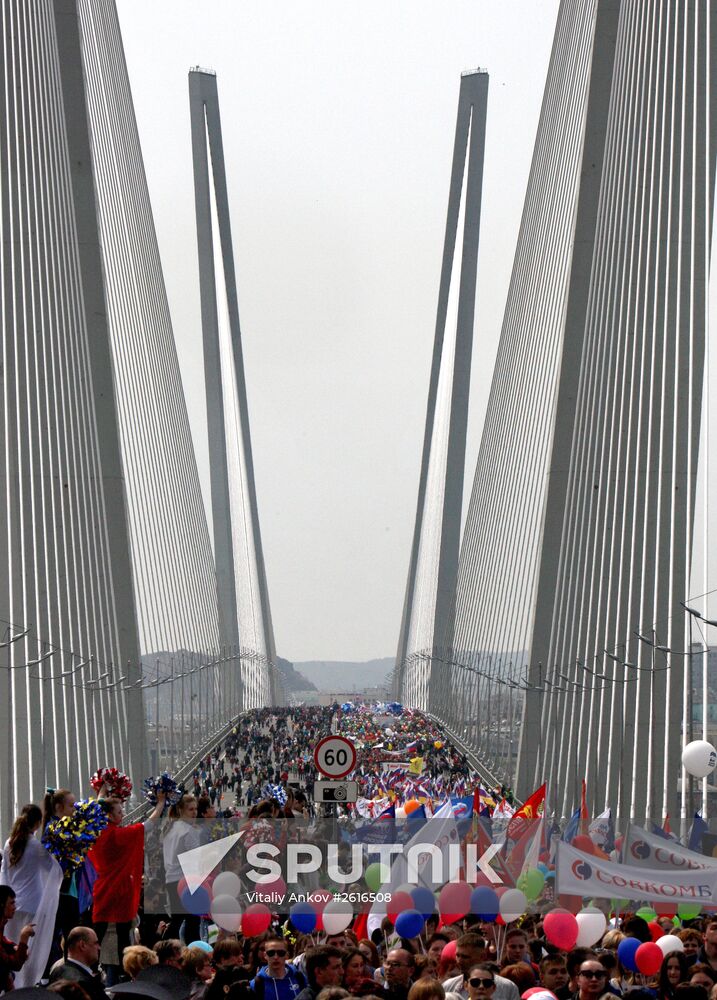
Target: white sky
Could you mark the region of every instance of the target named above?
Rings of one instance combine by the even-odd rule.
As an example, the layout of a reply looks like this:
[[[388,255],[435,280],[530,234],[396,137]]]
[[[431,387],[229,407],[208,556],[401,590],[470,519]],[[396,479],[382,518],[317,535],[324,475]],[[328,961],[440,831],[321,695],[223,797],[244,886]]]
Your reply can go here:
[[[230,0],[117,0],[144,156],[200,471],[208,499],[206,429],[186,71],[195,64],[217,71],[229,191],[260,518],[278,654],[292,660],[323,659],[361,660],[396,653],[415,509],[460,73],[479,66],[490,73],[467,483],[470,490],[485,402],[502,317],[558,5],[557,0],[386,0],[289,2]]]

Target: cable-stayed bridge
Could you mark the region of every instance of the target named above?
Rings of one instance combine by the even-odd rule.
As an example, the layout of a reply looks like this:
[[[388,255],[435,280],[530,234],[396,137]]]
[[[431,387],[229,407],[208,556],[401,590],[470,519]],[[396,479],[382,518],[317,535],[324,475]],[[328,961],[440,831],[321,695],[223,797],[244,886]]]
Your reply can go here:
[[[714,13],[707,2],[563,0],[560,7],[494,372],[468,508],[461,505],[467,407],[464,395],[471,345],[475,258],[468,251],[479,239],[480,172],[483,96],[462,87],[415,530],[395,676],[395,696],[431,712],[470,747],[488,780],[506,782],[524,796],[547,780],[549,810],[560,818],[577,806],[583,777],[593,815],[609,805],[619,817],[691,818],[694,807],[710,808],[709,784],[690,784],[680,767],[681,748],[690,739],[708,735],[708,659],[702,626],[708,615],[704,533],[694,525],[709,514],[708,439],[703,396],[709,313],[709,269],[714,201],[715,137]],[[459,193],[469,134],[470,146],[462,197]],[[455,233],[458,218],[463,226],[461,256]]]

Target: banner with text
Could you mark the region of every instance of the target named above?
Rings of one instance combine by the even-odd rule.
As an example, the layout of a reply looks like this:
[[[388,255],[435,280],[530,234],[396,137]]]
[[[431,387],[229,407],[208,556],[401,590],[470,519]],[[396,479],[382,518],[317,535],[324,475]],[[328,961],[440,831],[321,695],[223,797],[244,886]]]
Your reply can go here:
[[[573,895],[606,898],[622,898],[634,900],[656,902],[695,902],[707,906],[717,904],[717,870],[652,870],[601,860],[564,842],[559,842],[557,852],[557,865],[556,880],[558,892]]]
[[[681,870],[717,870],[717,858],[706,856],[690,850],[678,842],[657,835],[631,823],[624,838],[623,851],[623,860],[634,867],[674,871]]]

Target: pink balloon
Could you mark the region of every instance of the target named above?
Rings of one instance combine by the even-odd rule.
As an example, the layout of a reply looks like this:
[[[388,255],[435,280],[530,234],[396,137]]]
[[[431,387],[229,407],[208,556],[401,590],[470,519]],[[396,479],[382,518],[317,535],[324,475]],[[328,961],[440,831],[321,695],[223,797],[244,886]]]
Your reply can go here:
[[[469,911],[472,888],[466,881],[445,884],[439,893],[438,902],[439,911],[445,923],[451,923],[459,919]]]
[[[660,970],[664,957],[662,951],[655,942],[645,942],[638,947],[635,953],[635,963],[639,972],[645,975],[654,975]]]
[[[543,923],[544,934],[548,942],[565,951],[571,950],[575,945],[579,931],[579,926],[575,916],[566,910],[556,909],[546,914]]]

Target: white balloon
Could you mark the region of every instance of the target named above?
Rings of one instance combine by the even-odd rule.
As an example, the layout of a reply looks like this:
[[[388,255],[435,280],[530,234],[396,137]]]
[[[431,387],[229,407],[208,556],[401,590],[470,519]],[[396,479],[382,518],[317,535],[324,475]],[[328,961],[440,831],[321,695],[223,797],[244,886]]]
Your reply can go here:
[[[517,919],[527,910],[527,897],[520,889],[508,889],[500,898],[499,904],[500,914],[506,923]]]
[[[686,771],[692,776],[698,778],[704,778],[712,772],[717,765],[717,749],[707,741],[697,740],[685,745],[682,754],[682,763]]]
[[[240,929],[241,923],[241,908],[239,902],[235,897],[228,895],[214,896],[210,910],[211,916],[215,923],[224,930],[234,934]]]
[[[217,897],[225,895],[238,898],[241,892],[242,886],[239,878],[234,872],[226,871],[219,874],[214,881],[212,885],[212,896]]]
[[[353,917],[353,909],[349,904],[340,900],[335,900],[327,904],[322,913],[322,920],[325,933],[329,935],[338,934],[345,930],[349,925]]]
[[[684,951],[684,945],[681,939],[675,935],[667,934],[657,939],[656,943],[664,955],[666,955],[674,951]]]
[[[579,929],[575,947],[588,948],[595,944],[601,939],[607,928],[607,922],[604,914],[598,909],[594,907],[587,907],[580,911],[576,916]]]

